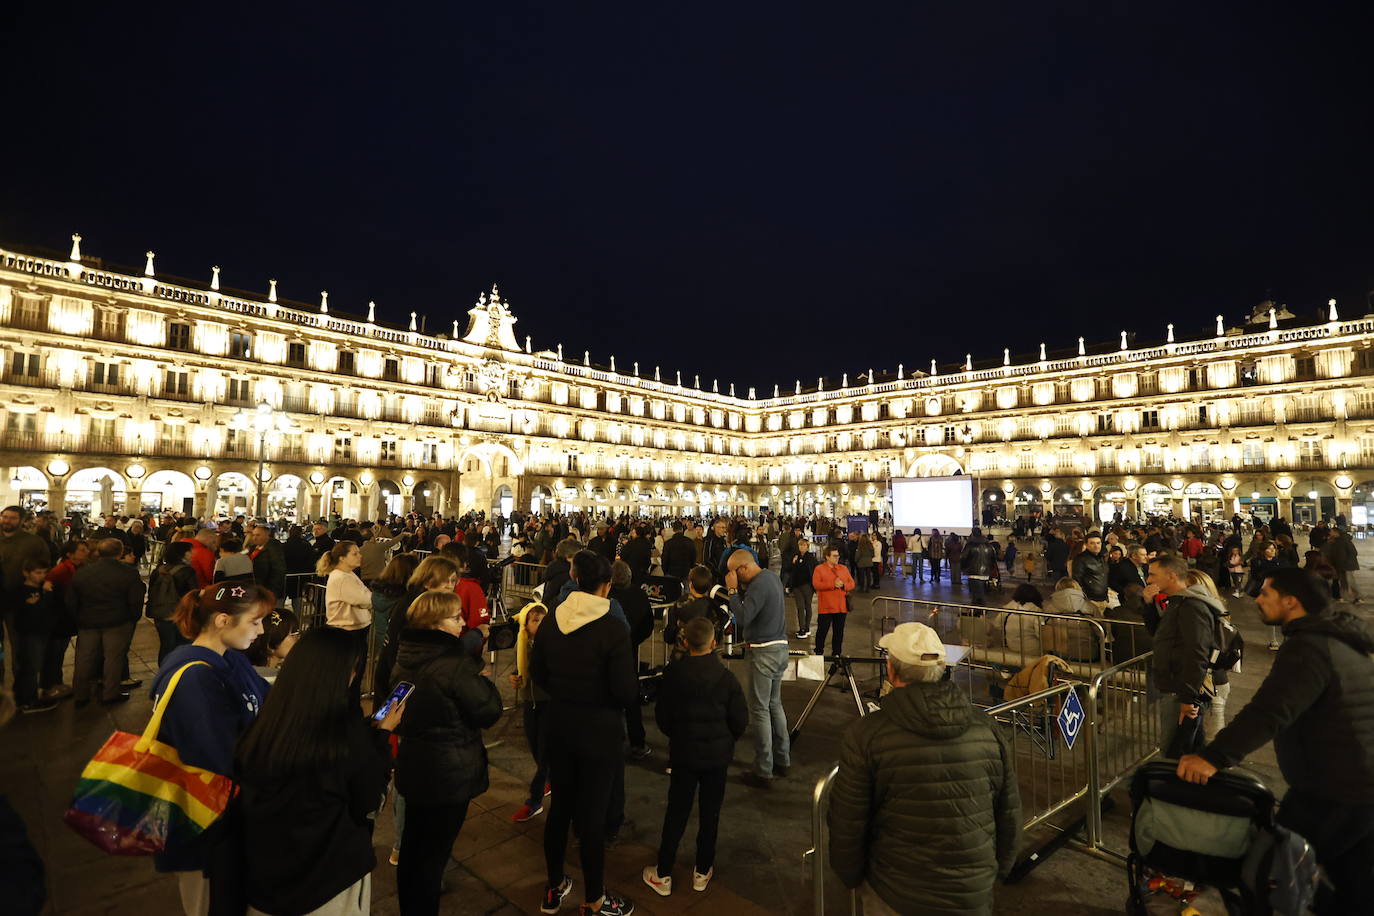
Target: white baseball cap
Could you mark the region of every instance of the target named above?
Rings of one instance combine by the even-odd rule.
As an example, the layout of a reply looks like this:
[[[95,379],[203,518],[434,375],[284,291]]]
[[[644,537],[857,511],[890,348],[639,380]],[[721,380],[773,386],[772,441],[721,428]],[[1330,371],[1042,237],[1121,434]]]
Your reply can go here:
[[[878,645],[903,664],[926,666],[942,665],[946,663],[946,649],[937,633],[930,627],[924,624],[912,622],[900,624],[891,632],[880,638]]]

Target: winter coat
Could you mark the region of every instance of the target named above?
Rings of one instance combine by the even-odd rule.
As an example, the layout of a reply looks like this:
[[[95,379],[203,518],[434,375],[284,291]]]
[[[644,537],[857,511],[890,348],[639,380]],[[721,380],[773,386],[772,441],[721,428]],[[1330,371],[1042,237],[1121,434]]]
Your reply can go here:
[[[639,700],[633,648],[628,627],[610,615],[610,601],[583,591],[572,592],[541,624],[529,662],[534,683],[549,694],[552,717],[550,738],[582,757],[619,759],[624,730],[624,710]]]
[[[380,807],[390,775],[391,759],[386,732],[370,727],[362,717],[348,722],[347,755],[334,765],[270,781],[250,772],[238,772],[245,857],[243,882],[249,905],[265,913],[307,913],[316,910],[376,867],[370,815]]]
[[[1160,618],[1153,642],[1153,668],[1160,693],[1176,695],[1178,703],[1196,704],[1200,697],[1212,650],[1216,647],[1216,626],[1212,609],[1214,600],[1189,591],[1170,597],[1166,609]]]
[[[134,622],[142,615],[145,592],[145,586],[135,566],[111,557],[99,557],[85,564],[78,569],[64,595],[64,599],[68,610],[75,615],[80,629],[93,629],[111,627]]]
[[[1052,593],[1044,610],[1049,613],[1071,615],[1090,616],[1095,609],[1088,603],[1082,590],[1074,588],[1058,589]]]
[[[286,557],[282,545],[274,539],[269,539],[263,547],[251,547],[248,552],[248,556],[251,561],[253,576],[256,583],[272,592],[279,601],[284,597],[286,570]]]
[[[1374,637],[1367,624],[1347,612],[1330,612],[1297,618],[1282,627],[1286,639],[1275,655],[1272,668],[1252,699],[1200,754],[1217,768],[1232,766],[1272,739],[1280,770],[1292,790],[1321,799],[1353,805],[1374,804],[1374,658]]]
[[[665,542],[662,552],[662,567],[665,575],[677,579],[685,579],[696,561],[696,549],[693,541],[681,533],[676,533]]]
[[[872,543],[868,538],[861,537],[857,542],[854,553],[854,557],[855,565],[861,568],[868,568],[873,566],[875,557],[874,548]]]
[[[632,585],[625,588],[613,588],[610,593],[610,597],[619,603],[629,624],[633,646],[637,647],[652,634],[654,627],[653,611],[648,596],[641,587]]]
[[[397,732],[401,739],[396,765],[396,789],[411,803],[443,805],[465,802],[488,789],[487,756],[480,731],[495,724],[502,714],[502,701],[495,684],[481,675],[482,663],[459,638],[443,630],[408,628],[402,630],[395,664],[391,672],[393,682],[407,681],[416,684]]]
[[[812,576],[811,583],[818,596],[817,614],[848,613],[846,597],[847,593],[855,589],[856,584],[847,567],[839,564],[832,568],[827,563],[815,566]],[[837,578],[841,583],[840,587],[835,586]]]
[[[698,617],[706,617],[715,625],[719,636],[724,621],[728,620],[729,614],[728,607],[720,600],[712,596],[705,596],[693,598],[689,594],[668,609],[665,618],[664,641],[671,646],[678,646],[681,628],[692,619]]]
[[[670,766],[693,770],[724,768],[732,761],[735,742],[746,732],[748,713],[741,685],[714,652],[699,656],[685,656],[668,665],[659,688],[654,716],[659,728],[669,739]]]
[[[1024,660],[1039,658],[1043,652],[1041,637],[1041,618],[1025,614],[1003,614],[993,616],[993,625],[1001,631],[1006,648],[1019,653]],[[1018,604],[1010,602],[1003,607],[1008,611],[1024,611],[1039,612],[1043,609],[1031,603]]]
[[[283,551],[288,574],[314,574],[316,569],[317,553],[310,543],[302,537],[297,536],[288,538],[283,547]]]
[[[0,534],[0,570],[4,574],[0,584],[0,592],[7,592],[18,587],[23,581],[23,564],[28,560],[46,565],[50,563],[50,553],[47,545],[40,537],[28,531],[18,530],[7,536]]]
[[[1072,564],[1072,575],[1081,587],[1086,598],[1091,601],[1105,601],[1107,597],[1109,568],[1105,553],[1094,554],[1086,550],[1075,557]]]
[[[991,544],[983,536],[975,536],[970,538],[964,548],[962,555],[962,571],[971,577],[988,578],[997,575],[997,557]]]
[[[1013,754],[1001,732],[980,710],[976,710],[954,682],[916,683],[893,690],[882,702],[882,709],[854,722],[845,733],[829,810],[831,866],[846,886],[856,887],[865,880],[887,904],[902,913],[990,914],[994,879],[1009,872],[1018,847],[1020,808]]]
[[[1066,566],[1069,554],[1069,546],[1063,539],[1056,537],[1045,539],[1044,550],[1045,565],[1048,570],[1060,570]]]
[[[784,566],[784,570],[788,573],[788,582],[791,588],[813,588],[812,578],[817,565],[817,559],[812,553],[795,553],[789,563]]]
[[[620,553],[620,559],[630,567],[632,578],[632,584],[636,586],[642,585],[650,570],[652,545],[648,539],[636,536],[630,538],[622,547]]]
[[[1329,538],[1322,550],[1323,555],[1336,571],[1354,571],[1359,569],[1358,555],[1354,543],[1347,534],[1339,534]]]

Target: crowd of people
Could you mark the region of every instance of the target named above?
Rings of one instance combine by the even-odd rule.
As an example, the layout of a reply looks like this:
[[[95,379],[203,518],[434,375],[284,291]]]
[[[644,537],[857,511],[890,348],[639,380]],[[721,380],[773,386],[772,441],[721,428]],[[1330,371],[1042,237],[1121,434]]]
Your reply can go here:
[[[574,889],[564,863],[570,830],[578,837],[584,913],[623,916],[634,903],[605,886],[605,853],[625,823],[625,762],[651,755],[641,706],[652,700],[654,722],[668,741],[669,782],[656,860],[641,875],[651,893],[671,896],[678,851],[694,805],[699,813],[691,885],[703,892],[714,876],[716,840],[736,741],[749,738],[753,754],[743,784],[763,793],[789,774],[793,759],[781,690],[793,639],[814,640],[815,653],[840,656],[853,593],[879,588],[883,576],[948,578],[980,606],[1020,570],[1027,575],[989,623],[1028,659],[1042,655],[1039,611],[1143,625],[1161,703],[1161,749],[1184,758],[1179,771],[1198,780],[1276,738],[1282,767],[1309,768],[1293,785],[1293,811],[1328,812],[1338,798],[1355,800],[1340,822],[1362,840],[1347,848],[1328,830],[1311,839],[1348,893],[1374,840],[1374,791],[1361,762],[1324,768],[1303,760],[1291,735],[1318,716],[1347,725],[1362,743],[1374,734],[1374,676],[1347,652],[1374,648],[1358,620],[1327,610],[1333,596],[1359,600],[1348,573],[1359,566],[1349,534],[1325,523],[1312,530],[1301,571],[1288,526],[1259,527],[1246,545],[1239,532],[1166,522],[1092,530],[1050,528],[1020,551],[1043,556],[1048,597],[1016,561],[1017,538],[851,530],[825,519],[663,519],[473,515],[273,526],[252,519],[108,518],[89,531],[10,508],[0,512],[0,553],[17,702],[22,713],[48,712],[62,701],[120,703],[141,683],[129,677],[128,652],[137,621],[150,617],[160,646],[152,696],[175,690],[157,737],[190,765],[231,777],[240,789],[236,805],[197,842],[161,853],[156,868],[176,875],[185,912],[365,914],[370,906],[373,817],[387,803],[394,809],[397,836],[391,851],[402,913],[437,913],[444,869],[473,799],[489,787],[482,732],[502,718],[502,698],[483,662],[500,553],[540,565],[540,596],[517,614],[513,687],[530,752],[529,790],[513,821],[545,817],[543,913],[557,913]],[[845,734],[831,812],[832,863],[845,884],[861,889],[868,913],[950,910],[987,913],[994,881],[1014,859],[1020,818],[1014,761],[1001,734],[952,682],[938,634],[914,622],[883,636],[891,694]],[[1283,630],[1275,672],[1305,665],[1300,698],[1276,681],[1227,725],[1226,592],[1256,595],[1268,623]],[[644,587],[655,576],[682,584],[662,631],[672,659],[650,698],[641,689],[638,649],[656,630]],[[306,579],[323,585],[323,625],[304,627],[293,585]],[[374,707],[401,686],[410,691],[379,720],[364,715],[366,681]],[[1333,677],[1356,699],[1343,705],[1316,694]],[[730,644],[743,651],[744,684],[719,658]],[[922,862],[939,875],[914,886],[905,877]],[[71,687],[61,681],[72,638],[76,640]],[[960,838],[956,846],[930,847],[931,835]],[[1327,640],[1315,659],[1307,635]]]

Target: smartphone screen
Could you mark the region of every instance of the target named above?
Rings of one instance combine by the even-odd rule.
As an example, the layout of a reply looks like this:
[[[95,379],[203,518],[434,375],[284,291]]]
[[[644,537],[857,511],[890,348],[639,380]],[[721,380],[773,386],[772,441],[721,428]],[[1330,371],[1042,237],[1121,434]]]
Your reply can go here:
[[[409,682],[402,681],[397,683],[396,687],[385,702],[373,715],[373,719],[378,722],[383,721],[390,712],[398,705],[405,700],[414,689],[415,685]]]

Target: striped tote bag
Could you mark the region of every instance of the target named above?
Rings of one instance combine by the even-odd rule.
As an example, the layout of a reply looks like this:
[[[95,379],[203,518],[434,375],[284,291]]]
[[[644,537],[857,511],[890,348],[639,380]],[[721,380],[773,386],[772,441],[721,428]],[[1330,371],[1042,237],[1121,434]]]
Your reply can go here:
[[[182,763],[176,749],[156,740],[167,706],[185,670],[203,662],[191,662],[175,671],[158,703],[142,736],[120,731],[113,734],[84,768],[64,820],[76,832],[109,854],[130,856],[153,855],[182,845],[200,835],[222,815],[232,795],[233,785],[231,778]]]

